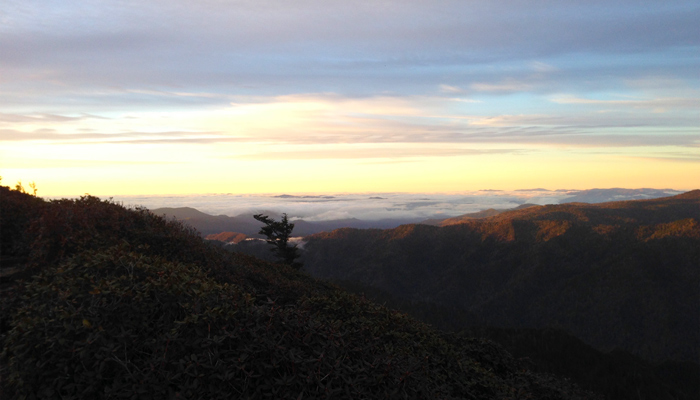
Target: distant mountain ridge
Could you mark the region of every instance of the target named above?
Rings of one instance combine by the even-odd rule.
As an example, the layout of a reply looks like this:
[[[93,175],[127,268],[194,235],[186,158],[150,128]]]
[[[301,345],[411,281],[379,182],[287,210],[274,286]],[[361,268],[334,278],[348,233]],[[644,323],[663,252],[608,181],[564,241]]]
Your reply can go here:
[[[491,217],[500,214],[504,212],[518,210],[538,206],[535,204],[526,203],[514,208],[506,209],[488,209],[473,213],[470,213],[445,219],[431,219],[420,222],[421,224],[437,226],[444,226],[458,224],[473,219],[479,219]]]
[[[204,236],[226,232],[238,232],[253,237],[263,237],[258,234],[261,223],[253,218],[253,214],[236,216],[214,215],[207,214],[190,207],[178,207],[176,208],[159,208],[150,210],[157,215],[164,215],[169,218],[174,218],[184,222],[198,230]],[[335,220],[317,221],[294,220],[295,227],[293,232],[294,236],[304,236],[345,227],[364,229],[376,228],[383,229],[395,227],[407,223],[419,221],[408,219],[361,220],[353,218]],[[263,213],[277,219],[280,217],[277,213],[269,211]]]
[[[355,281],[387,292],[394,296],[461,308],[479,318],[483,323],[499,326],[539,328],[549,326],[562,328],[601,350],[624,349],[651,360],[675,359],[697,362],[700,349],[700,320],[688,317],[700,314],[700,189],[676,196],[656,199],[590,204],[575,203],[541,206],[504,212],[488,218],[464,220],[461,224],[443,226],[407,225],[388,230],[342,229],[310,236],[305,246],[305,266],[315,276],[331,280]]]
[[[568,192],[572,197],[564,199],[561,203],[581,202],[586,203],[597,203],[617,201],[638,200],[650,199],[668,197],[679,193],[669,189],[652,189],[648,188],[636,189],[612,188],[610,189],[592,189]]]
[[[224,215],[213,216],[190,207],[177,207],[173,208],[161,208],[150,210],[156,215],[163,215],[169,218],[174,218],[184,222],[198,230],[204,236],[229,231],[242,233],[248,235],[257,235],[260,228],[260,223],[251,216],[237,216],[233,217]]]

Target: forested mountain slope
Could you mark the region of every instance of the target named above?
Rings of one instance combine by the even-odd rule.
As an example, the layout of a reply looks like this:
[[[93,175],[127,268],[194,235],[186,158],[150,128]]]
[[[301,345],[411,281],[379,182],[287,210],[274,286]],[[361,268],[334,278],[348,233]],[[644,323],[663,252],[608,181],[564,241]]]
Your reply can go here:
[[[132,210],[93,197],[49,202],[0,186],[0,270],[2,278],[0,305],[0,398],[37,398],[260,399],[403,399],[572,399],[595,398],[565,381],[531,372],[494,343],[461,335],[441,333],[404,315],[372,303],[282,265],[274,265],[209,246],[193,229],[142,210]]]
[[[511,209],[488,209],[477,212],[465,214],[454,217],[443,219],[431,219],[420,222],[421,224],[437,226],[443,226],[459,224],[463,223],[469,220],[486,218],[495,216],[505,212],[523,209],[538,206],[535,204],[526,203]]]
[[[342,229],[310,236],[305,246],[305,267],[312,275],[326,279],[359,282],[402,298],[460,308],[484,324],[505,327],[559,327],[601,350],[623,349],[651,360],[675,359],[697,362],[700,348],[700,247],[700,190],[660,199],[591,204],[579,203],[535,207],[502,213],[490,218],[467,220],[461,224],[447,226],[407,225],[388,230]]]

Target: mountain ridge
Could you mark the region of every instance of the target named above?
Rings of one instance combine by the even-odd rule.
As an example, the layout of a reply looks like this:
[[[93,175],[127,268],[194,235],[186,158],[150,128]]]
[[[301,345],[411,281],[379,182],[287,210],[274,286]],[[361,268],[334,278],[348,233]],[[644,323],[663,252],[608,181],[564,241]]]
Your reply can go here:
[[[498,215],[505,212],[539,206],[535,204],[525,203],[516,207],[508,209],[493,209],[493,208],[482,210],[477,212],[464,214],[457,216],[444,219],[430,219],[420,222],[420,224],[439,226],[454,225],[470,219],[482,219]]]
[[[155,208],[150,211],[157,215],[162,215],[182,221],[196,229],[204,236],[230,231],[242,233],[252,237],[263,237],[258,233],[260,229],[260,223],[253,218],[253,214],[243,214],[235,216],[219,215],[210,215],[190,207],[170,207],[166,208]],[[382,228],[394,227],[411,221],[414,219],[396,219],[362,220],[355,218],[318,221],[307,221],[302,219],[290,221],[295,224],[294,235],[303,236],[347,226],[361,229]],[[261,211],[260,213],[276,218],[280,217],[279,213]]]

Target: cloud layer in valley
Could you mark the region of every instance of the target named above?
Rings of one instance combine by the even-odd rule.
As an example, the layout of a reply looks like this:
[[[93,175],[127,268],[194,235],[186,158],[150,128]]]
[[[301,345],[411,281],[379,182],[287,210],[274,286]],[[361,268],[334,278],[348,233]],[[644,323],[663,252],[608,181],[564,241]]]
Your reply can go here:
[[[355,194],[351,193],[291,195],[286,194],[274,195],[252,195],[218,194],[178,196],[116,196],[114,200],[130,206],[143,206],[151,209],[164,208],[191,207],[211,215],[224,215],[233,216],[266,213],[273,215],[287,213],[292,220],[323,221],[353,218],[367,221],[391,219],[404,223],[421,221],[432,218],[442,219],[492,208],[497,209],[511,209],[527,203],[541,205],[576,201],[592,203],[633,199],[645,199],[669,196],[682,192],[670,189],[661,190],[645,189],[601,189],[583,191],[569,190],[549,190],[542,188],[532,188],[512,191],[486,189],[482,190],[448,194],[442,193],[371,193]]]

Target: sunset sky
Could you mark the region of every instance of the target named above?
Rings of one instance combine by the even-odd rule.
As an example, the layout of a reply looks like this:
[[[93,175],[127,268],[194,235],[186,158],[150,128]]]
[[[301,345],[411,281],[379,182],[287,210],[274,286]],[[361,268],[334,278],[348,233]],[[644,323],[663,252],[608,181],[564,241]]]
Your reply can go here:
[[[90,1],[0,0],[0,173],[3,185],[35,181],[41,196],[212,193],[394,192],[455,192],[480,189],[654,187],[686,190],[700,187],[700,3],[696,1],[493,1],[272,0],[242,1],[208,0]]]

